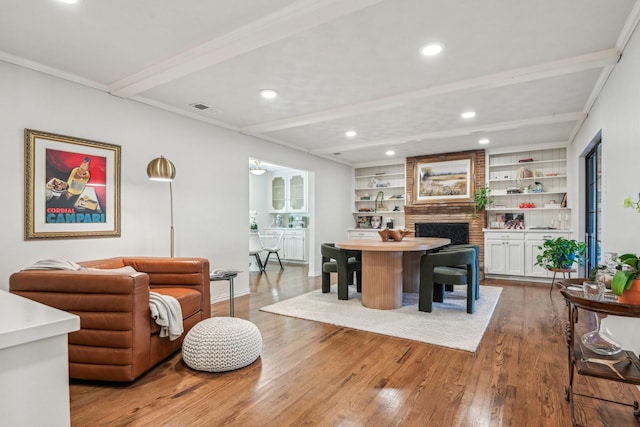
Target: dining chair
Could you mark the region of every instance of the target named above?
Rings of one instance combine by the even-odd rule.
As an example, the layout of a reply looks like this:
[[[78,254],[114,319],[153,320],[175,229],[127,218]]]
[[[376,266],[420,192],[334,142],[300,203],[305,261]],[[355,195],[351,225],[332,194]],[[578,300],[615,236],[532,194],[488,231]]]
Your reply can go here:
[[[249,233],[249,255],[255,257],[257,264],[261,273],[264,271],[264,266],[260,257],[260,255],[264,250],[260,236],[258,233]]]
[[[476,269],[478,273],[475,277],[475,295],[476,301],[480,296],[480,283],[481,277],[480,256],[480,246],[476,244],[453,244],[441,249],[441,251],[447,251],[454,250],[471,248],[476,251]],[[452,285],[446,285],[444,290],[450,291],[454,290]],[[460,267],[464,268],[463,266]]]
[[[461,248],[461,249],[427,253],[421,257],[419,299],[419,311],[432,312],[432,302],[444,302],[444,285],[467,285],[467,296],[466,309],[467,313],[475,312],[476,292],[476,277],[478,273],[476,261],[476,251],[472,248]]]
[[[332,243],[324,243],[321,245],[322,265],[322,293],[329,293],[331,285],[330,280],[330,273],[335,272],[338,277],[338,299],[343,300],[348,300],[348,286],[354,284],[354,275],[356,280],[357,292],[361,292],[361,279],[362,275],[361,260],[361,251],[346,250],[338,248]]]
[[[281,231],[275,243],[276,244],[263,248],[268,253],[264,262],[264,270],[267,267],[270,255],[273,253],[277,256],[278,261],[280,265],[280,270],[284,270],[281,260],[278,253],[281,249],[284,233],[284,231]]]

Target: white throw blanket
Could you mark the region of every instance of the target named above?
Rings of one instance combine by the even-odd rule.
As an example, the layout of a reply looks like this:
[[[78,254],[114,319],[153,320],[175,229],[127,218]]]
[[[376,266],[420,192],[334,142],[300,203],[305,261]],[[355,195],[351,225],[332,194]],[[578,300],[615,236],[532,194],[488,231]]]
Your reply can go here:
[[[159,337],[168,337],[172,341],[181,336],[183,332],[183,321],[181,308],[177,299],[171,296],[161,294],[154,292],[150,292],[150,303],[151,316],[160,327]]]
[[[43,270],[48,269],[63,270],[76,271],[81,270],[86,268],[74,262],[69,260],[59,259],[50,259],[40,260],[31,265],[24,268],[21,270]]]

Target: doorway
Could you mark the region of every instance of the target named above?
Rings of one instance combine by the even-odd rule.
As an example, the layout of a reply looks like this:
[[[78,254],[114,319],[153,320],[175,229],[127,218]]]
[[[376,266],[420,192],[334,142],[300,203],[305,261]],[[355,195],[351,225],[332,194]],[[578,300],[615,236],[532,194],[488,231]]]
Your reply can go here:
[[[281,238],[279,255],[283,263],[298,264],[312,266],[314,254],[313,247],[313,223],[312,219],[314,194],[313,187],[313,172],[254,158],[249,158],[249,197],[250,231],[259,233],[265,247],[270,246]],[[274,259],[277,265],[277,257],[271,256],[269,260]],[[255,173],[258,168],[263,172]],[[269,263],[272,268],[274,263]],[[265,266],[268,272],[269,266]]]
[[[585,157],[585,188],[586,192],[585,203],[585,240],[587,247],[585,265],[587,274],[595,267],[599,266],[601,251],[601,204],[602,148],[601,133],[599,132],[593,142],[590,150]]]

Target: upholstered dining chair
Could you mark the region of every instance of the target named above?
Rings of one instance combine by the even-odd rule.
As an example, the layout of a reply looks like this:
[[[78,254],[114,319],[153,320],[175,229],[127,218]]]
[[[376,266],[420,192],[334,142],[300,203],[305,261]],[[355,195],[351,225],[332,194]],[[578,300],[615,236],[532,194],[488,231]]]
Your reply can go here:
[[[441,251],[447,251],[454,250],[471,248],[476,251],[476,270],[479,274],[476,274],[475,287],[475,295],[476,301],[480,296],[480,281],[481,277],[480,256],[480,246],[476,244],[454,244],[441,249]],[[445,290],[449,291],[453,291],[453,285],[446,285]],[[464,265],[459,267],[464,268]]]
[[[322,293],[329,293],[331,285],[330,280],[330,273],[335,272],[338,277],[338,299],[343,300],[348,300],[348,286],[354,284],[354,274],[356,281],[357,291],[361,293],[361,251],[346,250],[338,248],[332,243],[324,243],[321,245],[322,265]]]
[[[276,254],[281,270],[284,270],[281,260],[278,253],[282,248],[282,244],[284,233],[284,231],[281,231],[275,243],[275,244],[263,248],[268,253],[264,262],[265,271],[268,264],[269,258],[271,254]]]
[[[260,236],[258,233],[249,233],[249,255],[255,257],[260,272],[264,272],[264,266],[260,257],[260,255],[264,250]]]
[[[444,302],[444,285],[467,285],[467,313],[475,312],[476,292],[476,277],[479,273],[477,269],[475,248],[462,248],[461,249],[436,252],[423,255],[421,259],[420,274],[419,305],[419,311],[432,312],[432,302]]]

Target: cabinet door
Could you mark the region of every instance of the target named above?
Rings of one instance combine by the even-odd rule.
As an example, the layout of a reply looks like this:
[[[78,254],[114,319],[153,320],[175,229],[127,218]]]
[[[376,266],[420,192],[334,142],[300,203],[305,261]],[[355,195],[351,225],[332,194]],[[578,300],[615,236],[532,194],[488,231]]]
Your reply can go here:
[[[284,244],[284,253],[287,260],[305,261],[305,253],[304,249],[305,245],[304,233],[293,233],[285,235]]]
[[[497,240],[487,239],[485,242],[485,270],[487,274],[505,274],[506,270],[506,247],[503,240]]]
[[[279,213],[286,212],[286,184],[285,177],[281,176],[273,176],[269,185],[269,195],[270,203],[269,212]]]
[[[505,243],[505,248],[506,261],[505,259],[506,274],[511,275],[524,275],[525,271],[524,264],[524,241],[509,241]]]
[[[301,173],[297,174],[293,174],[287,177],[288,190],[289,194],[289,208],[291,212],[307,212],[307,188],[306,175]]]
[[[548,270],[541,266],[536,265],[537,260],[537,256],[542,253],[542,250],[537,248],[544,243],[544,240],[527,240],[525,246],[525,275],[533,277],[551,277]]]

